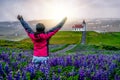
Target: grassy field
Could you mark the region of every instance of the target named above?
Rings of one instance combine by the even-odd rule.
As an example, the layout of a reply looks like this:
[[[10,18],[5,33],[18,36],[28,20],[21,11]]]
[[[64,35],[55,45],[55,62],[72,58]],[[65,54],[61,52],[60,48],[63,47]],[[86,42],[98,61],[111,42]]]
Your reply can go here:
[[[59,32],[54,36],[51,38],[50,43],[51,44],[76,44],[80,42],[81,38],[81,32],[65,31],[61,31]]]
[[[104,33],[102,33],[88,32],[87,35],[87,44],[91,44],[94,45],[92,44],[99,45],[106,45],[113,46],[120,47],[120,32],[111,32],[103,34]]]
[[[71,44],[76,44],[74,48],[61,55],[62,52],[60,52],[60,57],[58,53],[53,53],[50,57],[47,62],[48,65],[42,63],[41,62],[37,68],[31,61],[32,61],[32,55],[33,53],[31,49],[33,49],[33,45],[30,39],[25,39],[21,41],[15,41],[17,42],[2,40],[0,40],[0,80],[26,80],[59,80],[104,80],[120,80],[120,32],[107,33],[103,34],[98,33],[94,32],[87,32],[87,38],[86,42],[88,42],[84,45],[80,45],[81,36],[81,32],[77,32],[67,31],[66,32],[63,31],[59,32],[50,40],[50,44],[56,44],[54,45],[49,45],[53,48],[49,51],[54,52],[63,49]],[[25,49],[29,49],[30,50],[23,50]],[[104,50],[99,50],[101,49],[106,49]],[[20,49],[15,49],[18,48]]]
[[[104,33],[89,32],[87,32],[86,39],[87,37],[86,41],[86,45],[90,45],[101,46],[102,48],[106,48],[111,49],[111,48],[120,49],[120,32],[111,32],[103,34]],[[79,44],[81,40],[81,32],[65,31],[59,31],[56,35],[51,38],[50,43],[51,44]],[[0,46],[5,47],[13,48],[28,49],[33,49],[33,45],[30,39],[25,39],[21,41],[12,42],[14,41],[12,41],[0,40]]]

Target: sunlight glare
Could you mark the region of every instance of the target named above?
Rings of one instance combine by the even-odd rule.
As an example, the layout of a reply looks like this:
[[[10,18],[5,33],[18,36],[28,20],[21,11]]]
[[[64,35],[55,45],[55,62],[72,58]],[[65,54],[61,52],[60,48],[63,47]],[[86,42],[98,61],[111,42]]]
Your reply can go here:
[[[53,19],[57,19],[57,20],[61,19],[65,17],[71,18],[75,16],[76,16],[76,10],[74,9],[75,8],[70,5],[67,5],[63,4],[61,5],[55,5],[51,7],[51,11],[49,13],[51,14],[49,14],[52,18]]]

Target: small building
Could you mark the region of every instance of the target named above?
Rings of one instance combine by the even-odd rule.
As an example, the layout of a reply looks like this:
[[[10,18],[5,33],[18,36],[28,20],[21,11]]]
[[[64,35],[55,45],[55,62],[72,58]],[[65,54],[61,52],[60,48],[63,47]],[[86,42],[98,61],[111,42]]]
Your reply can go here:
[[[86,31],[86,23],[84,19],[82,23],[83,24],[74,24],[72,27],[72,31]]]
[[[72,26],[72,31],[85,31],[84,26],[81,24],[76,24]]]
[[[83,31],[84,29],[83,25],[81,24],[74,24],[72,27],[72,31]]]

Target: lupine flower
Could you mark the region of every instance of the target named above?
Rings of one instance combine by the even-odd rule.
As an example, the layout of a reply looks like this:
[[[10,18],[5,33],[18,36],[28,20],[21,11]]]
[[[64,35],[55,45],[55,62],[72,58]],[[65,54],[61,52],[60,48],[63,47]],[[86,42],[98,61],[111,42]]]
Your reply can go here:
[[[114,80],[120,80],[120,75],[116,74],[114,78]]]
[[[61,73],[61,68],[58,68],[58,73]]]
[[[57,80],[57,77],[55,73],[53,73],[52,78],[52,80]]]
[[[5,74],[2,68],[2,64],[0,64],[0,73],[4,78]]]
[[[7,63],[4,68],[6,74],[10,73],[9,72],[9,67]]]

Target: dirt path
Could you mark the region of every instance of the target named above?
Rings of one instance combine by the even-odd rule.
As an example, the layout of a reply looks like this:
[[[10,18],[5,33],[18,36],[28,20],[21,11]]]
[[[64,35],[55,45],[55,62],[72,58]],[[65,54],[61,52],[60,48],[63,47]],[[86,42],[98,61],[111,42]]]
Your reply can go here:
[[[77,45],[72,45],[74,44],[70,45],[67,47],[63,49],[53,53],[50,53],[51,57],[53,55],[61,54],[63,54],[67,51],[70,50],[76,46]]]

